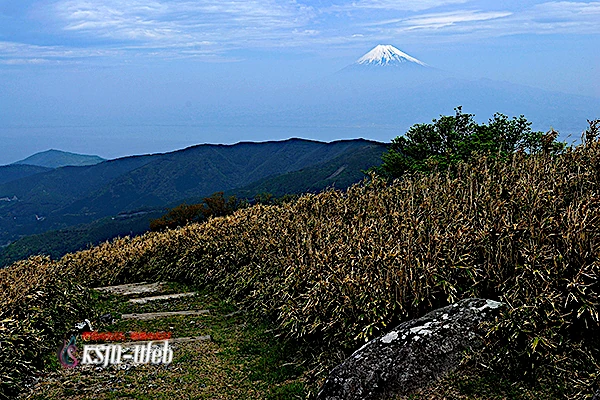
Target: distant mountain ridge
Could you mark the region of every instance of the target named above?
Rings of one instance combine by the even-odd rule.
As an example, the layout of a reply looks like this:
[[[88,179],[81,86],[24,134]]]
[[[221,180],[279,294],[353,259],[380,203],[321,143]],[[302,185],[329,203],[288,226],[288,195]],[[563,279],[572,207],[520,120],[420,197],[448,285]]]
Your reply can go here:
[[[258,193],[269,193],[277,197],[292,193],[314,193],[319,192],[327,188],[344,189],[359,181],[365,177],[364,171],[372,167],[380,166],[382,162],[381,157],[384,147],[380,144],[373,144],[350,152],[345,153],[327,162],[302,169],[263,179],[241,188],[233,190],[229,193],[241,198],[251,197]]]
[[[290,101],[285,112],[273,113],[264,112],[261,122],[275,126],[344,127],[372,131],[372,138],[386,135],[388,140],[405,133],[412,125],[427,122],[442,115],[453,115],[455,107],[462,106],[464,112],[474,114],[479,122],[485,122],[497,112],[510,116],[524,115],[531,122],[533,130],[548,131],[551,127],[561,134],[560,140],[569,140],[568,135],[578,138],[583,130],[587,128],[587,121],[600,117],[600,98],[556,92],[509,82],[471,77],[468,70],[455,74],[444,70],[438,65],[428,64],[428,68],[413,62],[399,62],[394,66],[385,64],[394,62],[394,54],[382,44],[363,55],[357,54],[356,61],[322,79],[298,88],[290,96]],[[418,50],[412,54],[402,53],[418,60]],[[237,122],[243,124],[241,117]],[[426,58],[420,62],[427,63]]]
[[[12,164],[10,165],[0,166],[0,185],[6,183],[17,180],[22,178],[40,173],[47,172],[53,168],[42,167],[33,165],[23,164]]]
[[[30,165],[49,168],[57,168],[67,166],[82,166],[95,165],[106,160],[96,155],[85,155],[68,152],[52,149],[34,154],[22,160],[13,163],[13,165]]]
[[[42,233],[50,230],[63,229],[120,213],[146,207],[157,208],[191,198],[200,198],[219,191],[225,192],[244,187],[269,177],[274,177],[327,163],[335,159],[352,158],[354,153],[374,146],[375,150],[369,153],[370,160],[365,161],[371,166],[377,164],[386,148],[385,144],[361,139],[340,141],[328,143],[299,139],[289,139],[284,141],[255,143],[244,142],[233,145],[200,145],[169,153],[129,157],[106,161],[96,165],[75,167],[70,166],[51,170],[0,184],[0,198],[6,198],[11,201],[0,202],[0,244],[5,244],[26,235]],[[341,178],[352,171],[353,180],[358,181],[363,175],[356,163],[350,163]],[[317,176],[306,176],[308,186]],[[328,181],[334,184],[335,178]]]
[[[488,79],[472,79],[456,76],[444,70],[407,62],[401,63],[396,67],[386,67],[384,55],[366,57],[369,53],[359,59],[372,60],[371,64],[362,65],[356,62],[313,84],[300,88],[293,97],[299,100],[284,113],[266,115],[265,120],[271,119],[273,125],[282,124],[314,126],[330,126],[367,127],[380,134],[389,130],[389,139],[404,134],[412,125],[429,121],[442,115],[452,115],[455,107],[462,106],[464,112],[475,114],[477,120],[481,122],[491,119],[496,112],[511,116],[523,115],[531,122],[533,130],[548,131],[551,127],[559,132],[561,140],[569,140],[568,135],[577,138],[587,126],[587,121],[600,117],[600,98],[589,97],[550,91],[524,85]]]

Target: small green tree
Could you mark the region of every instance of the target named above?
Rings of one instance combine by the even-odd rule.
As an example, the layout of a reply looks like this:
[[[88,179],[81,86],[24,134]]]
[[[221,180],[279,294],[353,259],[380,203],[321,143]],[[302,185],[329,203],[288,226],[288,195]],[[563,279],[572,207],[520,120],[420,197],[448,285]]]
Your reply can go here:
[[[254,203],[256,204],[260,204],[267,205],[274,204],[275,200],[275,198],[273,194],[266,192],[262,192],[257,194],[254,196]]]
[[[396,178],[407,172],[428,172],[434,168],[447,169],[478,154],[486,154],[497,157],[505,157],[517,151],[523,151],[528,153],[547,152],[557,153],[564,149],[565,144],[556,141],[558,134],[554,129],[547,133],[531,131],[531,123],[523,116],[510,118],[497,112],[487,124],[477,124],[473,114],[462,113],[462,107],[456,107],[454,116],[442,116],[428,124],[417,124],[412,126],[404,136],[394,138],[388,151],[382,156],[383,164],[375,171],[387,177]]]
[[[167,229],[171,229],[194,222],[201,222],[205,221],[211,217],[217,217],[231,214],[243,205],[235,196],[225,198],[223,192],[217,192],[208,197],[204,198],[202,203],[189,205],[184,203],[170,210],[163,216],[150,222],[150,229],[153,231],[161,231]]]
[[[204,198],[203,200],[206,207],[202,210],[204,219],[208,219],[210,217],[216,217],[228,215],[232,213],[239,208],[240,204],[241,204],[235,196],[231,196],[225,199],[223,192],[217,192],[208,197]]]

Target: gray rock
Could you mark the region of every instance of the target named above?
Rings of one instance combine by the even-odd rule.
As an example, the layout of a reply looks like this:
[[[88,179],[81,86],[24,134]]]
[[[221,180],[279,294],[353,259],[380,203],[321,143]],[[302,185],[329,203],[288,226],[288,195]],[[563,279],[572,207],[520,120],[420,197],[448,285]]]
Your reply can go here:
[[[503,303],[482,299],[464,299],[452,305],[435,310],[420,318],[402,323],[384,336],[371,340],[342,363],[331,371],[318,396],[319,400],[362,400],[387,398],[399,394],[406,394],[413,390],[427,386],[458,367],[464,356],[464,350],[480,348],[483,342],[480,322],[493,321]]]
[[[111,313],[107,313],[99,317],[99,319],[100,323],[105,324],[113,324],[115,321]]]

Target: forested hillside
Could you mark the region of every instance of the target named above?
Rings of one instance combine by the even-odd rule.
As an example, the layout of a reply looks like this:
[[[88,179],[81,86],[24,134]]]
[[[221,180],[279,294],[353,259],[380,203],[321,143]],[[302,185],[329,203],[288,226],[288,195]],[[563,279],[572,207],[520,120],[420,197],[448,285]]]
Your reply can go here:
[[[145,207],[159,208],[191,198],[201,198],[219,191],[228,191],[248,185],[258,180],[322,164],[364,148],[376,147],[380,151],[379,155],[374,152],[372,160],[366,162],[375,164],[385,149],[385,145],[360,139],[327,143],[297,139],[292,139],[281,142],[241,143],[234,145],[201,145],[170,153],[131,157],[107,161],[93,166],[64,167],[10,181],[0,185],[0,197],[12,200],[0,202],[0,244],[6,244],[23,236],[69,227]]]

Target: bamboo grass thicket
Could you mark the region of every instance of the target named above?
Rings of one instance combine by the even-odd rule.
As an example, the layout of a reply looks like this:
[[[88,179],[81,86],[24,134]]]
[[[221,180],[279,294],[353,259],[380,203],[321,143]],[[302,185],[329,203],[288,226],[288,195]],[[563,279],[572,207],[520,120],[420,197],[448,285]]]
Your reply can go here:
[[[122,238],[52,261],[41,256],[28,259],[0,272],[0,320],[6,320],[0,330],[0,341],[19,336],[37,351],[20,357],[27,359],[56,344],[33,340],[34,333],[44,332],[44,338],[57,340],[66,328],[68,320],[86,310],[85,287],[149,280],[168,279],[204,285],[232,298],[255,314],[273,319],[282,337],[313,343],[348,352],[397,323],[466,297],[476,296],[502,301],[508,305],[504,318],[491,327],[486,358],[500,373],[527,373],[535,383],[559,379],[566,382],[567,397],[582,398],[598,381],[600,350],[598,305],[600,262],[600,143],[591,128],[584,144],[558,154],[514,154],[507,161],[483,156],[458,165],[453,173],[410,174],[390,183],[375,176],[342,192],[330,190],[276,206],[256,205],[227,216],[162,232],[151,232],[135,238]],[[0,351],[0,372],[21,380],[31,369],[11,373],[4,346]],[[64,313],[66,317],[51,325],[31,326],[42,315]],[[44,298],[39,308],[33,298]]]

